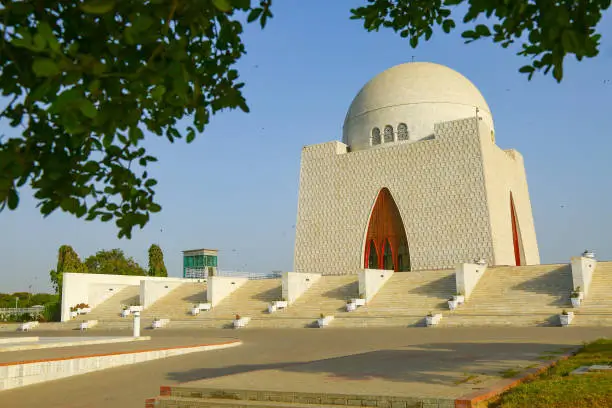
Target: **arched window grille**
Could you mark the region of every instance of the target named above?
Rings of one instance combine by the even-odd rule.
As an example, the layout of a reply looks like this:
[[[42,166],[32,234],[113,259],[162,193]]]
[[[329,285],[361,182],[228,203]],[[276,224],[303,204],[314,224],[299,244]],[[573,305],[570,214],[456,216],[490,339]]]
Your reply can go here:
[[[384,129],[384,141],[385,143],[389,143],[394,141],[393,128],[392,126],[388,125],[386,125]]]
[[[409,139],[409,135],[407,125],[404,123],[400,123],[398,126],[397,130],[398,136],[398,140],[407,140]]]
[[[372,129],[371,141],[371,145],[379,145],[381,142],[381,133],[379,128],[377,127],[376,127]]]

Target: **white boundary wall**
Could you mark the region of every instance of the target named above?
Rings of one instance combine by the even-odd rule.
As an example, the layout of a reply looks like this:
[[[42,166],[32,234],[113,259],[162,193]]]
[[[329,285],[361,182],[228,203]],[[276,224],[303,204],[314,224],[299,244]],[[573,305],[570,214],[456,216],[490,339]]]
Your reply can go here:
[[[70,320],[69,313],[71,307],[81,303],[85,303],[94,308],[115,294],[120,290],[129,286],[141,286],[141,281],[147,281],[165,283],[169,286],[184,283],[194,282],[194,279],[185,279],[181,278],[119,275],[91,274],[73,273],[63,273],[62,297],[61,312],[61,321],[66,321]],[[157,298],[153,292],[149,299],[150,303],[153,299],[158,300],[164,293],[161,291],[155,290],[158,294]],[[142,288],[141,287],[140,299],[141,305],[143,301]]]
[[[390,270],[365,269],[361,271],[360,270],[358,275],[359,279],[359,295],[364,297],[367,303],[371,301],[371,300],[385,284],[393,275],[394,271]]]
[[[456,289],[457,293],[462,293],[467,301],[479,281],[486,271],[487,265],[483,265],[467,263],[463,263],[458,266],[455,271],[456,283]]]
[[[597,262],[594,258],[580,257],[571,257],[571,267],[573,287],[574,290],[580,287],[585,297],[589,294],[588,293],[592,279],[593,272],[596,270]]]
[[[73,376],[115,367],[197,352],[222,349],[241,345],[242,341],[234,341],[223,344],[217,344],[181,347],[167,349],[121,353],[114,353],[106,355],[87,356],[57,360],[40,361],[27,363],[17,363],[0,366],[0,391],[52,380]]]
[[[287,300],[289,306],[290,305],[306,292],[313,284],[320,280],[322,274],[287,272],[282,273],[282,297]]]
[[[207,300],[213,308],[232,293],[239,288],[248,282],[248,278],[217,276],[210,276],[207,281]]]

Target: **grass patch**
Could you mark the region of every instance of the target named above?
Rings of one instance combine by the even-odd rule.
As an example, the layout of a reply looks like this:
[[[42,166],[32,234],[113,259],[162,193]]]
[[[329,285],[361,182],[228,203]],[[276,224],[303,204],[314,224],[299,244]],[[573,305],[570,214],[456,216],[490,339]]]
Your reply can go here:
[[[521,371],[522,370],[518,369],[510,368],[512,369],[507,369],[499,373],[504,378],[512,378],[519,374]]]
[[[587,344],[573,356],[566,360],[560,361],[554,366],[533,379],[518,386],[501,395],[497,402],[490,404],[491,407],[500,408],[521,408],[525,407],[536,408],[607,408],[612,407],[612,373],[604,372],[569,376],[570,372],[581,366],[599,364],[610,364],[612,360],[612,340],[601,339],[594,342]]]
[[[480,376],[476,375],[469,375],[466,373],[463,374],[467,376],[464,378],[462,378],[455,381],[454,384],[457,385],[467,383],[471,381],[474,383],[478,383],[482,381],[474,381],[475,380]]]

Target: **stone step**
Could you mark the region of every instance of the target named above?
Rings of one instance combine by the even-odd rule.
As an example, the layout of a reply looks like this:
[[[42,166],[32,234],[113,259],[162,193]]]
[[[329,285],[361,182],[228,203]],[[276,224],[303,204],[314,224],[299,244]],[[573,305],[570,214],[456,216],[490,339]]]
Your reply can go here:
[[[94,320],[100,321],[115,318],[120,316],[123,305],[139,304],[140,290],[140,286],[128,286],[119,290],[112,296],[91,310],[90,314],[77,316],[73,321]]]
[[[425,406],[435,406],[443,408],[450,408],[455,406],[454,399],[445,400],[403,396],[393,396],[358,394],[338,394],[310,392],[269,391],[201,388],[187,384],[167,387],[161,387],[161,396],[156,398],[147,400],[146,408],[198,408],[203,407],[220,408],[326,408],[375,406],[384,407],[421,408]]]

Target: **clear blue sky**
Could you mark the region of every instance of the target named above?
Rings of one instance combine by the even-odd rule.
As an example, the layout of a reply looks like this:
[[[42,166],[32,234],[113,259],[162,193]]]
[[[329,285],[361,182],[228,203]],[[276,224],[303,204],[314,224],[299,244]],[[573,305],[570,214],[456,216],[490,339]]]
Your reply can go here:
[[[145,145],[160,159],[150,170],[158,180],[157,197],[163,208],[143,230],[136,230],[131,240],[117,240],[114,224],[78,220],[58,212],[43,220],[28,189],[22,189],[19,210],[0,213],[0,292],[27,290],[31,284],[34,291],[50,291],[49,270],[55,267],[58,246],[70,243],[83,259],[101,249],[121,248],[146,267],[149,244],[161,244],[170,275],[180,276],[182,265],[181,250],[203,247],[220,249],[220,268],[261,272],[292,269],[301,147],[341,138],[342,122],[353,97],[370,78],[389,67],[412,60],[442,63],[469,77],[481,91],[493,112],[497,142],[503,148],[515,148],[524,155],[542,263],[565,262],[587,248],[595,250],[599,259],[612,259],[612,182],[612,84],[603,84],[604,79],[612,79],[612,16],[609,11],[600,25],[603,41],[600,57],[578,63],[573,59],[566,64],[564,81],[559,85],[550,77],[537,76],[530,82],[517,71],[524,59],[487,41],[464,45],[458,30],[449,35],[439,33],[413,51],[407,41],[392,32],[366,33],[360,22],[349,20],[349,9],[366,1],[291,0],[274,2],[274,17],[264,31],[252,23],[244,33],[248,53],[239,66],[251,112],[226,112],[214,117],[210,126],[189,146],[183,140],[173,145],[152,135]],[[1,132],[15,134],[3,122]]]

